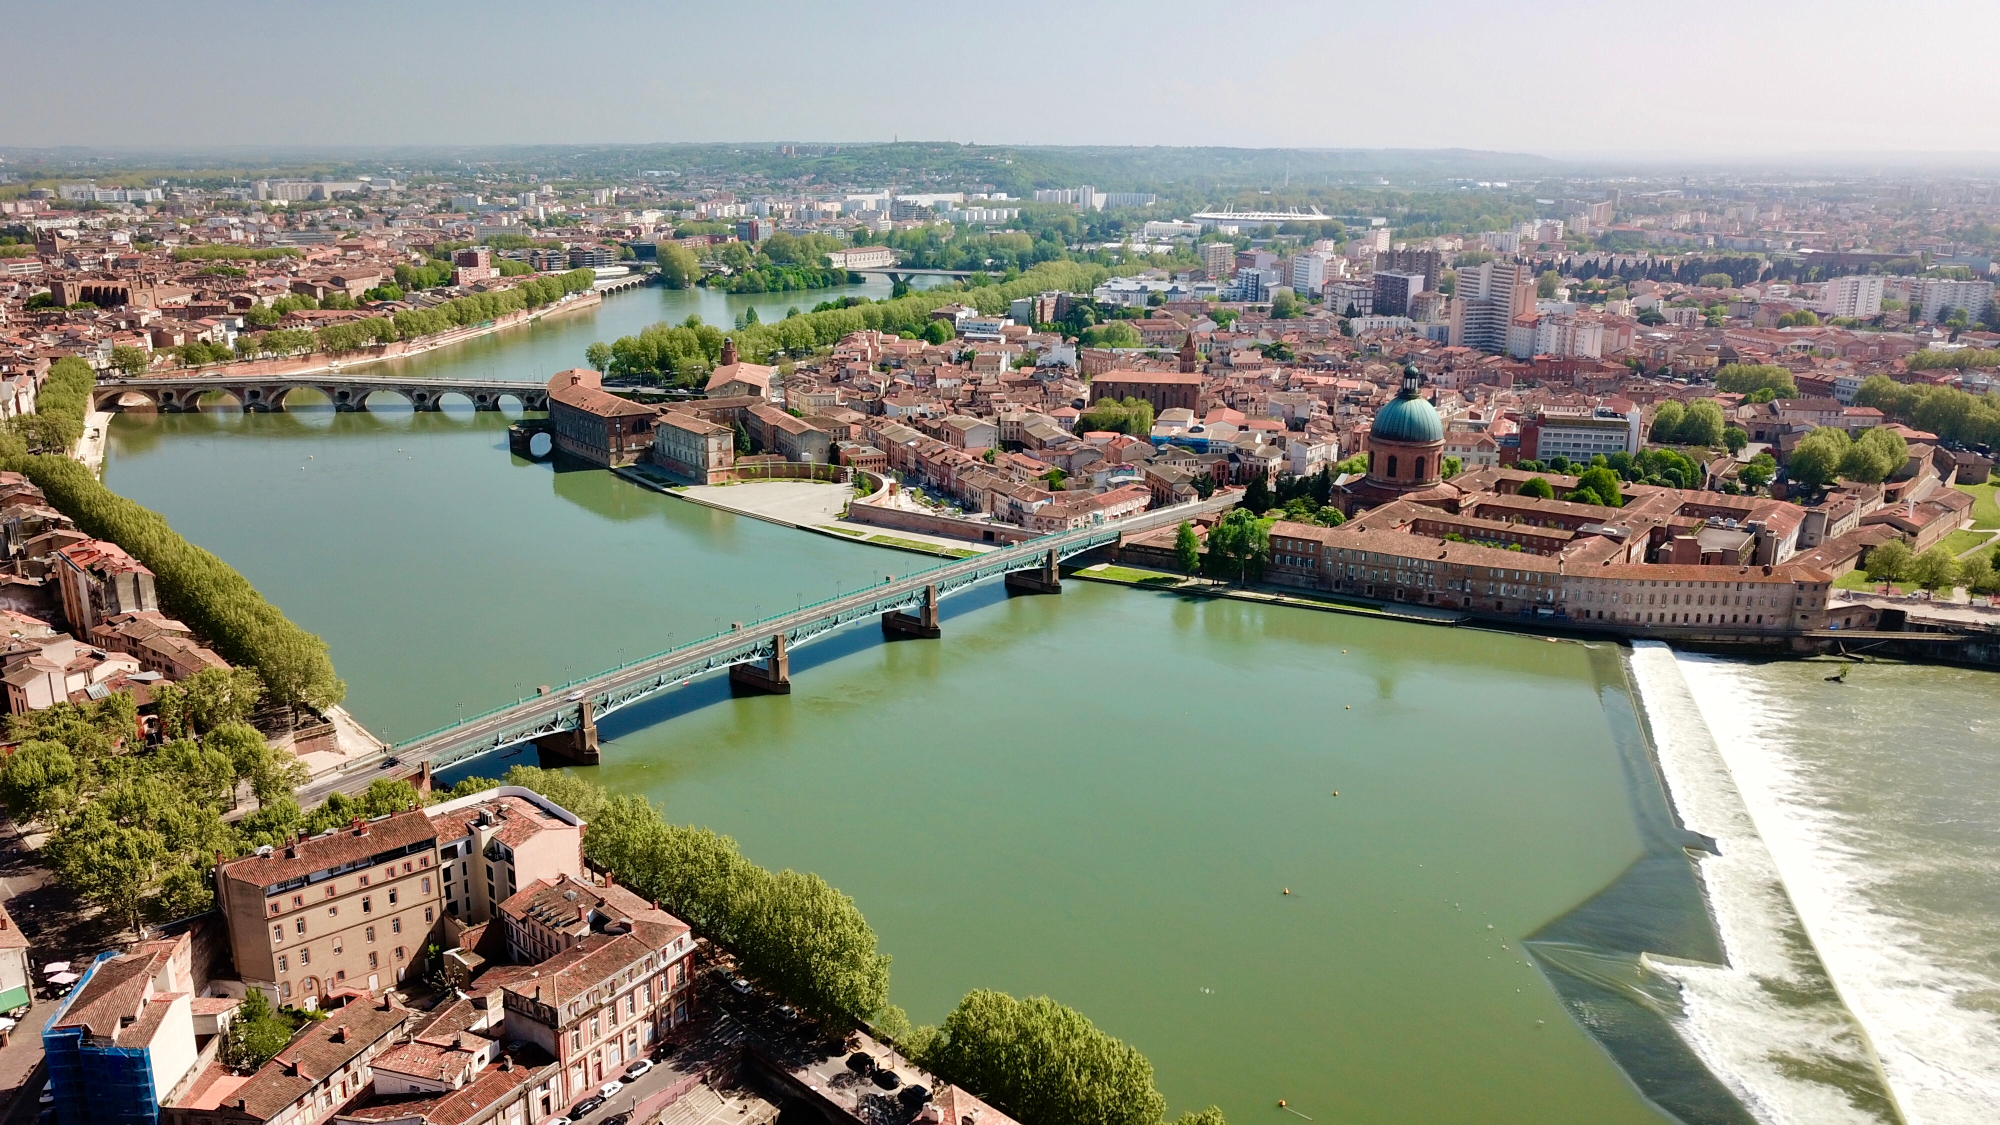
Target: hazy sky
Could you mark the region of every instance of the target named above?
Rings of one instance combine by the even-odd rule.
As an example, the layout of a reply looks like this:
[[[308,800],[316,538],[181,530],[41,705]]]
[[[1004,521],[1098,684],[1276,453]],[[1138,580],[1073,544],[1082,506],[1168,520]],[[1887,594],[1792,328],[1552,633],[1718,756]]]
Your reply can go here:
[[[1599,153],[1770,156],[1793,152],[2000,152],[2000,70],[1985,56],[2000,32],[2000,0],[1752,0],[1697,6],[1570,0],[1482,3],[1471,0],[1238,0],[1234,2],[1029,0],[970,5],[945,1],[524,4],[506,0],[347,0],[338,4],[9,0],[0,23],[14,47],[0,71],[0,145],[205,146],[940,139],[997,143],[1473,148],[1569,155]]]

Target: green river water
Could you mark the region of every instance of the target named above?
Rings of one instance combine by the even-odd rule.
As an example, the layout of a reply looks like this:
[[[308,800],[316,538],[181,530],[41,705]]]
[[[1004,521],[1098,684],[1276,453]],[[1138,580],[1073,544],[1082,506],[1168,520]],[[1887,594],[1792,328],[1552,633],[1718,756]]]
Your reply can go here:
[[[855,628],[796,652],[792,696],[732,699],[718,677],[605,719],[604,782],[735,837],[754,861],[815,871],[855,897],[893,957],[894,998],[919,1021],[936,1021],[971,987],[1056,996],[1146,1052],[1175,1111],[1218,1103],[1234,1122],[1296,1120],[1277,1101],[1318,1122],[1609,1124],[1665,1121],[1576,1016],[1619,1004],[1559,991],[1522,951],[1523,937],[1578,946],[1623,926],[1701,953],[1705,920],[1647,756],[1617,649],[1070,583],[1060,598],[1007,598],[993,588],[946,602],[943,641],[884,644],[877,629]],[[445,414],[123,415],[114,420],[106,480],[242,570],[267,596],[330,643],[356,718],[395,741],[530,691],[930,561],[703,509],[597,471],[561,471],[508,456],[502,415]],[[583,344],[696,311],[721,322],[744,300],[651,290],[611,298],[603,308],[410,362],[436,374],[538,377],[581,362]],[[1675,1081],[1703,1084],[1641,1011],[1625,1029]],[[1573,910],[1638,870],[1667,891],[1618,900],[1615,924]],[[756,302],[766,318],[815,294]]]

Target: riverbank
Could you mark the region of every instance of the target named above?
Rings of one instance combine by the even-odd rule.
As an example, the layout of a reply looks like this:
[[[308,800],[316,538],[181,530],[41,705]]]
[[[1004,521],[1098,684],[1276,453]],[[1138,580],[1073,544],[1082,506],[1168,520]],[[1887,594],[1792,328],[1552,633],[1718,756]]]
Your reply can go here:
[[[721,485],[686,485],[675,482],[643,463],[613,470],[617,475],[642,486],[700,506],[857,543],[950,559],[963,558],[991,550],[996,547],[912,532],[884,533],[881,529],[846,519],[843,513],[855,490],[845,483],[809,481],[744,481]]]
[[[84,420],[84,431],[72,455],[74,459],[80,462],[95,476],[101,477],[107,452],[109,424],[112,417],[112,412],[93,410],[86,413]]]
[[[462,327],[411,340],[401,340],[369,347],[339,358],[320,353],[274,359],[254,360],[212,365],[172,373],[177,376],[212,375],[221,378],[292,376],[343,371],[388,361],[413,358],[453,346],[477,340],[563,314],[593,309],[603,303],[603,293],[593,290],[574,294],[546,306],[509,313],[484,323]]]

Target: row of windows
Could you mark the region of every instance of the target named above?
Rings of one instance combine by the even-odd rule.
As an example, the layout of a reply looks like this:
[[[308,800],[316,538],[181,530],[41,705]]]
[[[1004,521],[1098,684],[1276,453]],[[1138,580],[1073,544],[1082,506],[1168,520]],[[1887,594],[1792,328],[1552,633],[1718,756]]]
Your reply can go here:
[[[294,920],[295,932],[300,936],[308,933],[307,917],[301,915]],[[373,913],[373,895],[361,897],[360,907],[363,914]],[[284,939],[284,926],[281,924],[272,926],[272,939],[274,943],[281,943]],[[387,902],[391,907],[399,902],[399,889],[391,888],[386,893]],[[421,880],[421,892],[427,896],[431,890],[431,879],[426,877]],[[327,916],[332,919],[338,916],[339,905],[335,904],[327,907]]]
[[[424,855],[413,861],[403,861],[399,872],[404,875],[412,874],[419,868],[430,868],[430,856]],[[398,873],[397,864],[389,863],[373,876],[385,880],[394,879]],[[330,880],[324,886],[323,899],[337,898],[339,894],[337,880]],[[302,909],[306,904],[306,896],[302,893],[290,895],[290,909]],[[284,905],[279,899],[273,898],[268,905],[269,915],[276,917],[283,911]],[[364,873],[358,876],[354,890],[364,889],[370,886],[371,873]],[[423,881],[426,894],[429,888],[429,880]]]

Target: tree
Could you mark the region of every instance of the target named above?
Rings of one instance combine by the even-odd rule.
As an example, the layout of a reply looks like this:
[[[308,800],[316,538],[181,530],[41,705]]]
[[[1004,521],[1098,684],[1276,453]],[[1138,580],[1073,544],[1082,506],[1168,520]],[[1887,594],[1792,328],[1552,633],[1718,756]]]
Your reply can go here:
[[[240,1072],[251,1072],[261,1067],[284,1048],[297,1030],[292,1022],[270,1009],[268,1000],[261,988],[251,987],[233,1016],[222,1052],[225,1063]]]
[[[586,362],[591,369],[602,372],[608,370],[613,355],[612,348],[606,343],[600,341],[589,344],[585,350]]]
[[[1900,435],[1885,427],[1875,427],[1865,431],[1842,457],[1841,476],[1865,483],[1879,483],[1903,468],[1908,462],[1907,442]]]
[[[1822,488],[1834,482],[1839,476],[1852,444],[1845,431],[1834,427],[1819,427],[1807,434],[1792,451],[1787,463],[1787,471],[1790,479],[1811,488]]]
[[[1081,337],[1082,344],[1088,347],[1111,348],[1138,348],[1143,343],[1136,329],[1126,322],[1115,320],[1085,329]]]
[[[112,350],[110,358],[112,364],[126,374],[134,376],[144,373],[150,365],[151,357],[145,350],[127,345],[115,345]]]
[[[1700,288],[1732,288],[1735,284],[1735,280],[1730,274],[1719,272],[1712,272],[1700,276],[1697,283]]]
[[[1252,574],[1261,572],[1262,563],[1269,557],[1269,524],[1246,509],[1239,507],[1230,511],[1211,528],[1208,538],[1208,564],[1211,571],[1223,577],[1234,577],[1240,581],[1248,581]]]
[[[932,319],[925,325],[921,335],[926,342],[935,345],[942,345],[952,340],[955,334],[953,326],[943,319]]]
[[[1760,453],[1739,469],[1737,476],[1740,481],[1754,488],[1760,488],[1770,483],[1776,472],[1776,460],[1768,453]]]
[[[1588,469],[1580,475],[1577,489],[1570,492],[1565,498],[1572,501],[1596,504],[1613,508],[1622,507],[1623,499],[1618,475],[1607,467],[1601,466]]]
[[[997,991],[977,990],[967,994],[947,1017],[935,1042],[918,1062],[945,1080],[976,1091],[1025,1125],[1157,1125],[1165,1114],[1165,1100],[1154,1087],[1151,1064],[1136,1050],[1099,1030],[1079,1013],[1044,996],[1019,1000]]]
[[[1907,575],[1908,580],[1928,592],[1934,592],[1941,588],[1950,588],[1955,582],[1959,573],[1958,561],[1949,549],[1941,543],[1932,546],[1917,556],[1910,563]]]
[[[1559,273],[1553,270],[1545,270],[1537,278],[1537,298],[1550,299],[1554,298],[1561,283],[1561,277]]]
[[[1259,516],[1274,506],[1275,502],[1268,482],[1260,475],[1252,477],[1245,491],[1244,499],[1240,502],[1242,507]]]
[[[1192,575],[1201,565],[1201,552],[1199,539],[1190,521],[1183,520],[1177,529],[1175,541],[1175,553],[1176,563],[1183,574]]]
[[[1553,486],[1544,478],[1537,476],[1522,483],[1517,494],[1524,497],[1543,499],[1554,499]]]
[[[1719,391],[1747,394],[1767,388],[1776,392],[1775,397],[1788,399],[1797,397],[1798,392],[1795,380],[1790,371],[1780,366],[1768,364],[1739,364],[1733,363],[1717,368],[1716,385]]]
[[[168,738],[197,737],[225,723],[240,722],[252,713],[263,692],[263,686],[254,671],[246,668],[229,669],[210,667],[178,682],[161,685],[153,691],[163,734]]]
[[[1969,593],[1991,593],[1995,586],[1996,578],[1991,557],[1987,552],[1979,551],[1965,557],[1958,564],[1957,584],[1967,589]]]
[[[1740,452],[1748,443],[1748,432],[1740,426],[1729,425],[1724,430],[1724,443],[1732,454]]]
[[[699,259],[692,251],[683,246],[667,244],[658,248],[658,261],[663,282],[668,288],[683,289],[693,285],[701,278],[701,268]]]
[[[1658,406],[1649,439],[1657,443],[1670,444],[1678,442],[1681,429],[1686,416],[1686,408],[1677,400],[1666,400]]]
[[[1680,443],[1713,447],[1723,444],[1724,416],[1719,405],[1711,399],[1699,399],[1689,406],[1680,431]]]
[[[743,423],[740,420],[734,423],[735,442],[735,451],[737,455],[747,455],[753,450],[752,442],[749,434]]]
[[[1299,314],[1299,303],[1293,292],[1288,288],[1279,288],[1273,293],[1271,303],[1271,318],[1280,320],[1296,318]]]
[[[1914,556],[1907,545],[1900,540],[1889,540],[1878,545],[1869,552],[1866,561],[1866,574],[1871,581],[1882,582],[1894,582],[1904,577],[1912,564]]]
[[[1463,470],[1463,459],[1456,456],[1445,456],[1442,461],[1441,478],[1448,480],[1456,476]]]

